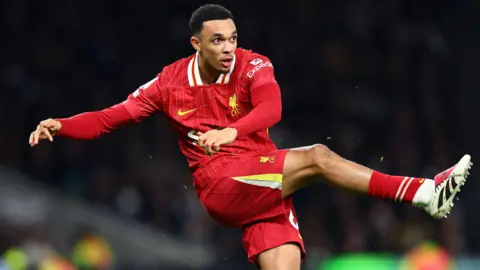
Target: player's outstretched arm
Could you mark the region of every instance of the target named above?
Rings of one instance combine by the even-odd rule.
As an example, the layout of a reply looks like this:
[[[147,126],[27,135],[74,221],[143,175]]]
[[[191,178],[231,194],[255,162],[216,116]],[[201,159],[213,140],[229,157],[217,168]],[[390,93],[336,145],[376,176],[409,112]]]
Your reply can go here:
[[[130,122],[134,122],[134,118],[129,113],[124,104],[119,104],[100,111],[82,113],[69,118],[59,119],[49,119],[41,121],[37,126],[35,131],[32,132],[29,139],[29,143],[32,147],[37,145],[40,140],[46,139],[53,141],[54,136],[61,136],[76,139],[85,139],[85,140],[98,138],[102,135],[112,131]]]
[[[85,139],[83,140],[95,139],[124,125],[133,122],[138,122],[154,113],[162,110],[163,104],[161,91],[161,87],[159,83],[159,78],[162,78],[160,73],[158,76],[141,86],[133,93],[128,96],[127,100],[121,103],[100,111],[82,113],[69,118],[57,119],[48,119],[40,122],[37,126],[36,130],[32,132],[29,139],[29,143],[32,147],[37,145],[40,140],[47,139],[53,141],[54,136],[61,136],[76,139]]]

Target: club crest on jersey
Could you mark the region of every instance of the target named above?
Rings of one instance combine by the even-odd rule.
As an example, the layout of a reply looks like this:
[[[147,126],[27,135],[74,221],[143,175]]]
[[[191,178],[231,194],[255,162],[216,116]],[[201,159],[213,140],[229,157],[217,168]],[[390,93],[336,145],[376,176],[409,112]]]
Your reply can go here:
[[[229,105],[231,109],[231,115],[233,116],[237,116],[241,111],[238,104],[237,103],[237,98],[235,93],[234,95],[229,98]]]
[[[274,163],[275,161],[275,156],[260,156],[260,163],[265,163],[269,162],[270,163]]]
[[[250,64],[255,66],[263,62],[263,60],[259,58],[255,58],[257,59],[253,59],[250,63]]]

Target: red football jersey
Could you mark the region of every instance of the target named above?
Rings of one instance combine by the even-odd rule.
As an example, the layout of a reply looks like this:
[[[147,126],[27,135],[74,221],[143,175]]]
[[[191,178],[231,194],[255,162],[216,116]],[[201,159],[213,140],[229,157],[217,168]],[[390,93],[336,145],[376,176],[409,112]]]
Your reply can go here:
[[[215,84],[203,85],[200,75],[197,58],[198,54],[179,60],[163,69],[157,77],[142,86],[129,96],[124,104],[131,115],[138,121],[156,112],[163,112],[178,135],[178,140],[181,151],[186,157],[193,175],[197,180],[213,177],[216,172],[229,162],[234,162],[239,155],[249,155],[258,153],[275,151],[277,148],[268,135],[268,130],[261,131],[238,137],[231,145],[222,145],[220,151],[212,156],[207,156],[202,148],[197,146],[194,139],[197,131],[206,132],[212,129],[221,129],[229,126],[250,112],[253,107],[250,102],[250,88],[276,82],[271,61],[266,57],[248,50],[238,48],[235,53],[230,72],[226,74],[221,74]]]

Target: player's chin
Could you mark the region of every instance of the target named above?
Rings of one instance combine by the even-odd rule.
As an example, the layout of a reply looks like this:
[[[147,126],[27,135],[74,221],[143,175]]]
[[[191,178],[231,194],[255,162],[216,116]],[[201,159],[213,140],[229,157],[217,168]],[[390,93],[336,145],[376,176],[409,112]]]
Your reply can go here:
[[[221,67],[218,69],[221,73],[226,74],[230,71],[230,67]]]

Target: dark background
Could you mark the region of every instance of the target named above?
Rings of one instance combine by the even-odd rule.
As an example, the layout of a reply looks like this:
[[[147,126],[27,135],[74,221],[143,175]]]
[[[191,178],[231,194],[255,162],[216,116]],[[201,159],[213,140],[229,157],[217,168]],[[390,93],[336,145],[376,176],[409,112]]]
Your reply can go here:
[[[272,129],[272,136],[279,147],[292,147],[323,143],[344,157],[390,174],[431,177],[454,164],[465,153],[472,154],[474,163],[480,151],[478,125],[480,93],[478,75],[480,16],[480,2],[463,0],[453,1],[375,0],[327,1],[302,0],[298,1],[220,1],[234,13],[239,35],[239,46],[268,56],[273,62],[283,94],[284,111],[282,122]],[[57,138],[52,146],[47,142],[32,150],[27,143],[29,134],[40,120],[51,117],[65,117],[86,111],[98,110],[122,101],[139,86],[153,78],[165,65],[194,52],[189,43],[188,19],[191,13],[203,3],[194,1],[164,1],[82,0],[46,1],[8,0],[0,4],[1,24],[0,61],[0,165],[11,168],[63,192],[107,207],[117,214],[149,225],[193,243],[212,243],[217,249],[218,269],[248,269],[239,231],[218,227],[206,215],[196,200],[184,158],[179,154],[174,136],[160,114],[141,124],[127,127],[94,141],[83,142]],[[478,175],[475,168],[450,217],[443,221],[435,221],[419,209],[346,193],[321,184],[300,192],[295,198],[301,231],[312,257],[321,258],[344,252],[377,251],[401,253],[424,240],[429,239],[441,244],[454,255],[480,253],[480,223],[477,206],[480,202]],[[0,232],[0,253],[35,236]],[[55,242],[42,232],[42,240],[55,246]]]

